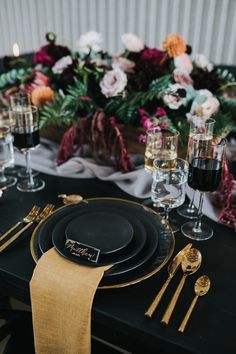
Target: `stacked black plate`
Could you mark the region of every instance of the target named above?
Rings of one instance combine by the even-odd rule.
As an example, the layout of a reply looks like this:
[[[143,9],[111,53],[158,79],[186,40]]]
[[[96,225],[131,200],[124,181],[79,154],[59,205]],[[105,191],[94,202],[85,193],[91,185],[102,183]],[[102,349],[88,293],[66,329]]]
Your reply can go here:
[[[57,251],[64,257],[80,264],[92,266],[114,265],[105,273],[99,287],[119,287],[129,285],[142,280],[150,276],[161,268],[168,260],[171,256],[174,246],[174,240],[173,235],[167,227],[161,222],[161,218],[154,212],[140,204],[125,200],[109,198],[96,198],[94,199],[89,199],[77,205],[69,205],[60,209],[55,212],[45,221],[38,226],[33,235],[31,248],[34,259],[39,259],[41,255],[54,246]],[[99,255],[96,262],[92,262],[73,254],[65,245],[70,239],[77,242],[99,250]]]

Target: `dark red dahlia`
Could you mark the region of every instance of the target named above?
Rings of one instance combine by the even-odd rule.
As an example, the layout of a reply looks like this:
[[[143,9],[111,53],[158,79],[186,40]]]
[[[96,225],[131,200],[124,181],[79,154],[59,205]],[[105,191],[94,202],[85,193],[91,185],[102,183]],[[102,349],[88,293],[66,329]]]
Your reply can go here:
[[[57,61],[63,57],[71,54],[68,48],[60,45],[56,45],[55,43],[50,43],[50,44],[43,46],[36,52],[34,56],[34,60],[35,64],[41,64],[45,66],[52,67],[55,63]]]

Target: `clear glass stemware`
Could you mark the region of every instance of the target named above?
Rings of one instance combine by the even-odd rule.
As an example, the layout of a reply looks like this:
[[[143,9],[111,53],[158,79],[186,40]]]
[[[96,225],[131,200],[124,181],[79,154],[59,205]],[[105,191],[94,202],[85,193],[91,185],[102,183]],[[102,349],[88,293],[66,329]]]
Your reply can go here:
[[[34,192],[43,189],[46,183],[43,180],[34,178],[33,175],[30,160],[30,151],[38,147],[40,143],[39,130],[39,119],[37,107],[31,106],[26,110],[11,110],[12,124],[12,133],[14,137],[14,146],[20,150],[25,156],[26,164],[27,178],[18,182],[17,187],[18,190],[26,192]]]

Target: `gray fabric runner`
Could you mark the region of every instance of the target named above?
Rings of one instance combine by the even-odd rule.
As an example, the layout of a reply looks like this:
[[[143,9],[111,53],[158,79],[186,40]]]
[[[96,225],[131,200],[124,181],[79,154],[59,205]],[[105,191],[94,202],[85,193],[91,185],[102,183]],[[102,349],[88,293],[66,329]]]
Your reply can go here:
[[[139,155],[133,155],[132,157],[136,167],[134,171],[127,173],[118,172],[112,167],[98,165],[91,156],[89,146],[85,146],[84,151],[84,157],[79,157],[79,151],[77,151],[71,159],[59,166],[56,163],[56,156],[58,151],[59,145],[49,140],[42,138],[40,146],[31,152],[31,167],[36,170],[47,174],[72,178],[91,178],[96,177],[104,181],[111,181],[113,182],[124,191],[133,196],[141,198],[146,198],[150,197],[152,176],[143,169],[143,157]],[[25,165],[25,158],[23,154],[15,150],[15,163],[21,165]]]

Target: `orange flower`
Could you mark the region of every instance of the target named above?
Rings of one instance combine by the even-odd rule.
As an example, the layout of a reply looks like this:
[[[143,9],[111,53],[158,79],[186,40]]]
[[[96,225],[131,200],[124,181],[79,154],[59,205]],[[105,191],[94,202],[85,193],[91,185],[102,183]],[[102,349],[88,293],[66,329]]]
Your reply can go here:
[[[171,34],[164,39],[163,43],[163,47],[167,52],[170,57],[174,57],[174,58],[180,55],[185,52],[187,48],[184,40],[181,35]]]
[[[54,92],[50,87],[46,86],[39,86],[34,89],[31,94],[31,98],[32,102],[35,106],[39,108],[43,106],[46,102],[50,102],[52,99],[54,95]]]

